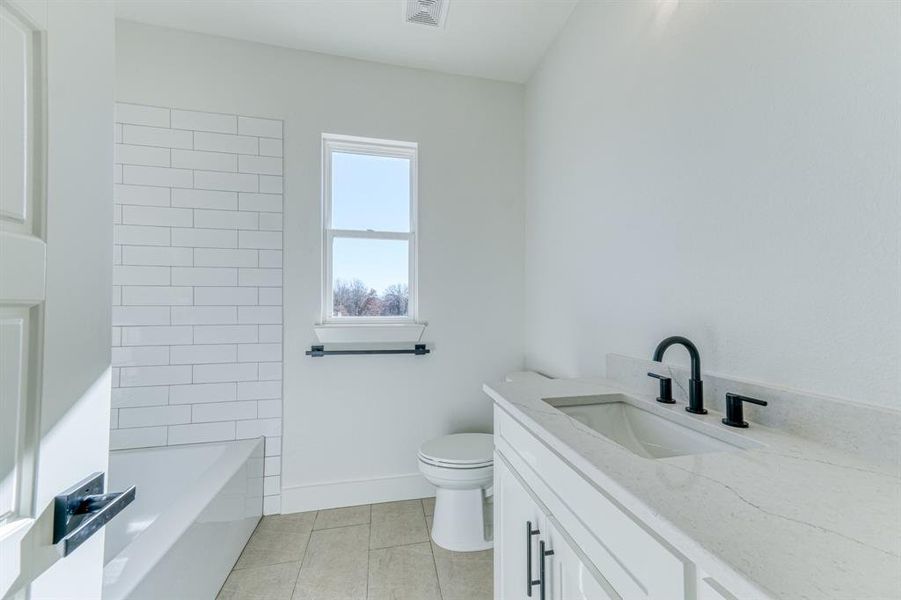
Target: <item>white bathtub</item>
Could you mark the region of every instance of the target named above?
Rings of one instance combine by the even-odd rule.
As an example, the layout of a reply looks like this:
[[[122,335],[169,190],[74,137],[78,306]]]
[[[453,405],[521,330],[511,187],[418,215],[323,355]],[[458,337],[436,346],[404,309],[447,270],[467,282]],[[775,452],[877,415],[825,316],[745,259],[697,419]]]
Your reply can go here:
[[[132,484],[137,485],[136,500],[106,526],[103,600],[158,600],[163,598],[185,600],[210,600],[214,598],[261,517],[263,490],[263,442],[262,438],[233,442],[187,445],[111,452],[108,489],[123,489]]]

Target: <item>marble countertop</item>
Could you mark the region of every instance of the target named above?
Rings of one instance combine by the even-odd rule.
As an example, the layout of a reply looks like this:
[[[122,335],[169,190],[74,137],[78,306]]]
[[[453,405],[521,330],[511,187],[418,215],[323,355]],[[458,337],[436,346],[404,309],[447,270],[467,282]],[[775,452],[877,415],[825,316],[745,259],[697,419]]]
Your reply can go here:
[[[784,432],[752,423],[750,429],[729,429],[720,424],[721,414],[694,415],[684,412],[684,404],[664,405],[603,379],[549,379],[534,373],[520,373],[503,382],[484,386],[485,392],[515,418],[631,512],[728,589],[744,597],[853,600],[901,598],[901,457],[889,457],[885,464],[874,463]],[[655,459],[641,458],[544,402],[541,398],[606,394],[626,392],[654,411],[677,411],[678,418],[693,418],[695,427],[728,441],[730,436],[741,436],[761,445],[753,449]]]

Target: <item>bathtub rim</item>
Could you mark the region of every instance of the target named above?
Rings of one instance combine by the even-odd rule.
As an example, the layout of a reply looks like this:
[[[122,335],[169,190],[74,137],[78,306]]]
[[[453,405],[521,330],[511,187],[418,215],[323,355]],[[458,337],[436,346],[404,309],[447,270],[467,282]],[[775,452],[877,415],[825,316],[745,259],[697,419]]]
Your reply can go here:
[[[202,446],[224,446],[226,451],[189,486],[179,492],[177,496],[183,501],[177,510],[165,510],[142,532],[104,565],[104,570],[117,559],[127,558],[126,567],[115,581],[109,583],[104,576],[103,598],[125,598],[138,586],[149,571],[161,561],[202,512],[223,489],[241,465],[258,452],[260,460],[264,460],[264,437],[251,438],[251,439],[118,450],[109,454],[127,454]],[[142,569],[128,569],[132,555],[140,554]],[[262,515],[262,495],[260,501],[260,519]],[[138,484],[137,493],[141,491]]]

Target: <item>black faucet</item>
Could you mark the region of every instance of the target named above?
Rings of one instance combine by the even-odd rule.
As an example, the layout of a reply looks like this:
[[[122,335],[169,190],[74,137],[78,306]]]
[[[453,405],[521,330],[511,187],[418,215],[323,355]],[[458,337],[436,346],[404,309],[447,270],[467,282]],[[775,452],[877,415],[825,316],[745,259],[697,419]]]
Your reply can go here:
[[[708,411],[704,408],[703,399],[703,383],[701,379],[701,374],[700,357],[697,348],[691,341],[684,337],[680,336],[671,336],[660,342],[654,352],[653,361],[662,362],[663,355],[668,348],[675,344],[683,345],[689,352],[691,360],[691,376],[689,380],[689,406],[686,407],[686,411],[696,414],[707,414]]]

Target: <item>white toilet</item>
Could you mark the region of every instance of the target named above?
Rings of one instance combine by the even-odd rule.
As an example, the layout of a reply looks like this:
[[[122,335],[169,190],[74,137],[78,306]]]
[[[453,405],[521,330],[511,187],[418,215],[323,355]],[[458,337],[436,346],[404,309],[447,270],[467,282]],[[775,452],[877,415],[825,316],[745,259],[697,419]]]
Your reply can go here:
[[[493,485],[493,438],[492,434],[463,433],[444,436],[424,443],[418,453],[420,470],[429,482],[437,487],[436,499],[431,536],[436,544],[448,550],[462,552],[477,551],[492,548],[493,542],[489,527],[491,516],[486,508],[486,490]]]

